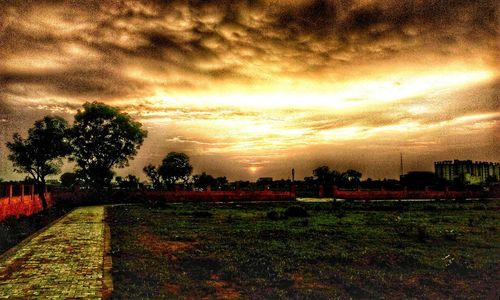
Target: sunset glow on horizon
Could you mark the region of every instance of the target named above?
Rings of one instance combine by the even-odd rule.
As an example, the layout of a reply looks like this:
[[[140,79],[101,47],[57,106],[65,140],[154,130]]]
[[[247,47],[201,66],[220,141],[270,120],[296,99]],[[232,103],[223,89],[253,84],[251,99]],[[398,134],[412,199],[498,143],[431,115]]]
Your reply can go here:
[[[498,3],[493,1],[323,1],[124,1],[38,1],[34,2],[4,1],[0,7],[0,179],[15,179],[5,145],[15,131],[24,135],[35,120],[47,114],[59,114],[72,123],[72,115],[87,101],[98,101],[118,107],[142,123],[150,133],[131,166],[118,172],[143,176],[141,169],[148,163],[158,164],[168,151],[185,152],[191,157],[196,173],[205,171],[216,176],[228,176],[231,180],[265,177],[288,178],[291,168],[297,169],[297,178],[310,176],[313,168],[325,163],[338,170],[359,169],[365,178],[393,178],[399,175],[399,153],[404,152],[408,170],[430,170],[433,161],[449,159],[500,160],[500,91]]]

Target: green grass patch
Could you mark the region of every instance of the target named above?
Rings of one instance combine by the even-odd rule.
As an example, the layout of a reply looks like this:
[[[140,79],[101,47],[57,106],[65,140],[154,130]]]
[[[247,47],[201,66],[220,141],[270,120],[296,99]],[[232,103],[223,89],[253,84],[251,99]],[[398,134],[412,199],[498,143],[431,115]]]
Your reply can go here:
[[[116,206],[108,208],[108,222],[111,228],[113,265],[114,298],[248,298],[252,299],[303,298],[316,299],[353,298],[447,298],[459,295],[465,298],[486,298],[495,294],[499,276],[500,241],[497,211],[498,201],[483,203],[460,203],[437,202],[433,203],[315,203],[208,204],[180,204],[157,208],[141,206]]]

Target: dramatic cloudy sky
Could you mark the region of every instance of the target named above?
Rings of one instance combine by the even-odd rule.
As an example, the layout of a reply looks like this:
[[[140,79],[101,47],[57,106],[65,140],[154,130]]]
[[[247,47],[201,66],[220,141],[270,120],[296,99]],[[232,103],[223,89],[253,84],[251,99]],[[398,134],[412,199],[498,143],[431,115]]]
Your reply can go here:
[[[312,1],[306,0],[240,1],[84,1],[2,0],[0,4],[0,178],[16,178],[6,157],[6,143],[15,131],[24,134],[36,119],[47,114],[60,114],[72,122],[72,115],[85,101],[99,101],[119,107],[141,122],[150,133],[130,167],[118,173],[139,175],[145,163],[159,163],[168,151],[184,151],[190,156],[197,172],[206,171],[216,176],[226,175],[231,179],[253,179],[263,176],[287,179],[293,166],[299,178],[310,175],[313,168],[323,164],[342,171],[348,168],[360,169],[365,178],[393,178],[399,176],[399,153],[403,152],[406,170],[433,170],[433,161],[447,159],[500,160],[500,43],[499,2],[494,0],[386,0],[350,0]]]

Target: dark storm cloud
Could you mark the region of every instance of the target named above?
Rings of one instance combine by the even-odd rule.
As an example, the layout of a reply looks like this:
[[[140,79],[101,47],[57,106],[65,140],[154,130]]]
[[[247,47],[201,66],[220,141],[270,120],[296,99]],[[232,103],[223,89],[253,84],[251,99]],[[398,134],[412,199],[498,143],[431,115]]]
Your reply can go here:
[[[130,80],[112,71],[101,69],[78,69],[77,67],[67,70],[61,70],[39,73],[29,72],[31,73],[21,72],[6,72],[0,75],[0,82],[7,87],[12,83],[25,86],[43,86],[47,92],[63,96],[77,96],[82,99],[99,98],[120,97],[135,96],[140,95],[141,91],[146,90],[147,86],[143,83]]]
[[[148,88],[137,78],[128,79],[122,72],[131,60],[143,58],[160,70],[165,70],[162,84],[164,88],[179,88],[179,84],[172,77],[185,77],[185,88],[205,88],[198,78],[216,82],[236,80],[247,82],[258,81],[267,76],[294,76],[298,74],[316,76],[318,72],[335,70],[379,60],[406,56],[410,57],[427,52],[464,55],[479,48],[494,57],[498,46],[495,41],[498,36],[498,5],[496,1],[376,1],[365,4],[361,1],[318,1],[85,1],[5,1],[0,4],[2,46],[0,53],[11,59],[24,54],[27,58],[45,54],[66,56],[67,61],[55,71],[33,70],[37,75],[23,76],[12,71],[12,66],[0,66],[0,77],[3,85],[33,81],[44,85],[53,93],[59,89],[76,96],[90,94],[119,97]],[[95,53],[96,59],[85,62],[85,53],[80,57],[62,50],[70,42]],[[247,70],[250,66],[272,64],[277,67],[271,71],[262,66],[262,74]]]

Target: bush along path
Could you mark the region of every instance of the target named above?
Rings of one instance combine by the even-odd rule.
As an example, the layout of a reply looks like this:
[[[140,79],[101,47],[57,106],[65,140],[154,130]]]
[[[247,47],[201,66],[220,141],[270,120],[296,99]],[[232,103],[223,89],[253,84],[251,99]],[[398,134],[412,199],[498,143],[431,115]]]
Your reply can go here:
[[[42,298],[51,297],[74,298],[99,299],[106,298],[111,290],[111,283],[106,274],[109,270],[110,264],[105,254],[108,250],[106,237],[108,230],[104,222],[105,216],[105,208],[100,206],[77,208],[55,223],[30,239],[4,254],[0,259],[0,298]]]

